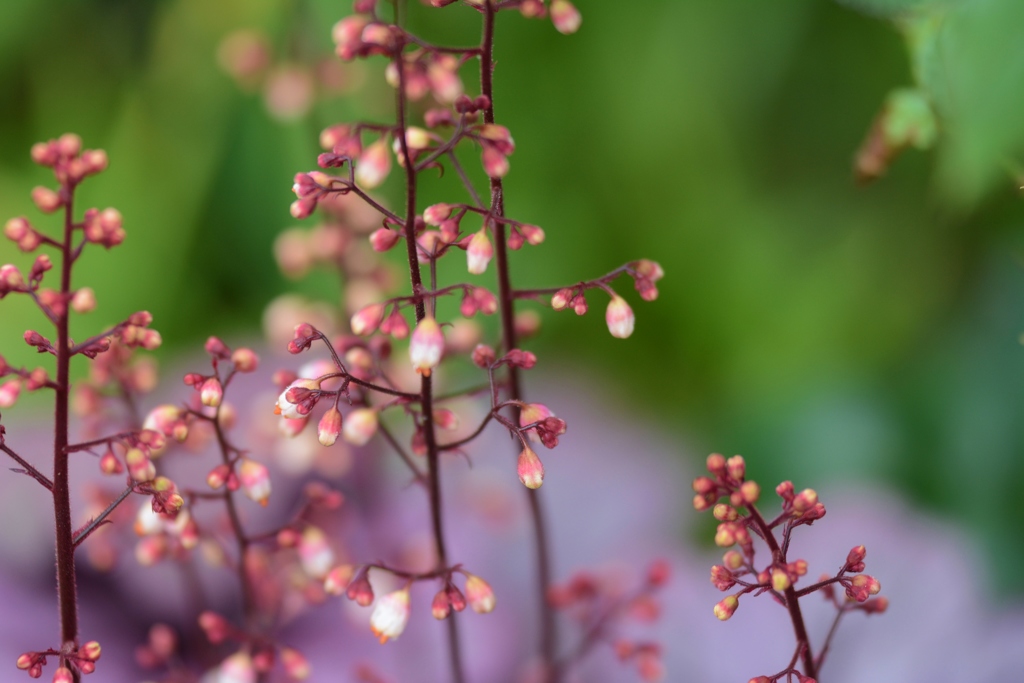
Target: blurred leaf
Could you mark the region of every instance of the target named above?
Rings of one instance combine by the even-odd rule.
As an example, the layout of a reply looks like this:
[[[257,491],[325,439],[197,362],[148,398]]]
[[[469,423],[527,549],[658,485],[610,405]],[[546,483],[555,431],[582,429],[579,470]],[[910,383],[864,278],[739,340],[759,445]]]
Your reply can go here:
[[[883,17],[895,18],[923,8],[939,4],[938,0],[835,0],[841,4],[865,13]],[[952,2],[942,2],[948,6]]]

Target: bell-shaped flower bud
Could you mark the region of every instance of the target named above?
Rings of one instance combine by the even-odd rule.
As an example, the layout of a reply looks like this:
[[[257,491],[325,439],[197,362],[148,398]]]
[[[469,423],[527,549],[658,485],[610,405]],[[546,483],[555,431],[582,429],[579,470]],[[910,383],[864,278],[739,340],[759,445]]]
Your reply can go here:
[[[369,408],[357,408],[349,413],[342,430],[344,441],[356,446],[364,446],[376,434],[378,427],[378,418],[376,410]]]
[[[31,196],[32,200],[39,210],[45,213],[52,213],[62,206],[62,201],[58,192],[42,186],[38,186],[32,189]]]
[[[326,447],[333,446],[341,432],[342,428],[342,415],[336,406],[332,406],[322,417],[318,425],[318,439],[321,444]]]
[[[401,235],[398,231],[383,227],[374,231],[370,236],[370,242],[374,251],[383,252],[390,250],[400,239]]]
[[[438,620],[446,619],[450,614],[452,609],[449,597],[446,590],[442,589],[433,597],[431,611],[433,617]]]
[[[94,291],[87,286],[76,291],[71,299],[70,305],[72,310],[79,314],[84,314],[90,312],[96,308],[96,300]]]
[[[356,575],[348,585],[345,591],[346,597],[359,605],[364,607],[370,605],[374,600],[374,594],[368,578],[367,568],[363,567]]]
[[[353,333],[360,336],[366,336],[372,334],[380,325],[383,319],[385,308],[385,304],[372,304],[357,311],[351,318],[350,325]]]
[[[537,489],[542,485],[544,474],[543,464],[535,452],[528,445],[524,447],[518,458],[517,470],[520,481],[527,487],[531,489]]]
[[[267,506],[271,492],[271,484],[268,469],[263,464],[248,458],[243,458],[239,461],[238,470],[238,475],[247,497],[263,506]]]
[[[635,318],[632,310],[626,301],[622,298],[616,295],[611,299],[606,310],[606,321],[609,331],[613,337],[620,338],[627,338],[633,333],[635,322]]]
[[[582,22],[582,18],[578,9],[568,0],[552,0],[550,7],[550,13],[552,21],[555,27],[560,33],[568,35],[576,32],[580,27]]]
[[[410,358],[416,372],[426,377],[430,375],[432,371],[440,362],[444,348],[444,337],[440,326],[433,317],[427,316],[422,319],[416,327],[412,334],[409,349]]]
[[[470,607],[477,613],[489,613],[495,608],[496,602],[496,598],[493,590],[489,584],[481,578],[475,575],[466,573],[465,593]]]
[[[218,668],[217,683],[256,683],[258,675],[252,658],[246,651],[239,651],[225,659]]]
[[[722,621],[728,620],[735,612],[738,607],[739,602],[737,596],[728,596],[715,605],[714,609],[714,613],[717,618]]]
[[[379,639],[382,644],[391,639],[398,639],[408,623],[410,612],[410,599],[409,588],[405,587],[381,597],[377,602],[371,616],[370,626],[372,631]]]
[[[496,358],[496,353],[492,346],[484,344],[478,344],[474,349],[472,353],[472,361],[477,367],[486,368],[495,362]]]
[[[280,415],[288,419],[295,419],[304,418],[308,416],[319,397],[320,381],[316,379],[299,378],[293,382],[280,394],[275,406],[275,414]]]
[[[391,168],[391,159],[386,141],[382,138],[366,148],[359,156],[355,171],[355,179],[360,186],[366,189],[373,189],[381,185],[387,177]]]
[[[307,659],[300,651],[287,647],[281,647],[279,651],[281,663],[286,675],[292,680],[305,680],[310,676],[311,668]]]
[[[324,589],[327,594],[338,596],[345,594],[346,590],[354,575],[354,569],[352,565],[348,564],[344,564],[333,567],[328,573],[324,580]]]
[[[538,226],[526,224],[520,226],[520,230],[528,243],[533,246],[536,246],[544,242],[545,237],[545,233],[543,229]]]
[[[424,220],[428,225],[440,227],[444,221],[448,219],[452,212],[452,207],[445,203],[441,203],[427,207],[424,211],[423,216]]]
[[[203,405],[210,407],[216,407],[220,406],[223,398],[223,388],[220,381],[215,377],[210,377],[204,381],[200,388],[200,398]]]
[[[510,166],[506,155],[502,153],[492,146],[485,146],[482,151],[482,162],[485,173],[492,178],[502,178],[508,173]]]
[[[330,570],[334,562],[334,553],[324,532],[316,526],[308,525],[303,532],[298,547],[298,553],[301,566],[307,575],[317,579],[324,579]]]
[[[468,271],[472,274],[481,274],[485,272],[488,264],[493,256],[493,246],[487,234],[487,228],[485,227],[474,234],[469,243],[467,250],[467,263]]]
[[[21,381],[18,379],[11,379],[0,384],[0,408],[9,408],[15,405],[20,394],[21,388]]]
[[[231,360],[236,370],[243,373],[249,373],[253,372],[257,369],[259,362],[259,356],[251,349],[242,347],[235,350],[231,355]]]

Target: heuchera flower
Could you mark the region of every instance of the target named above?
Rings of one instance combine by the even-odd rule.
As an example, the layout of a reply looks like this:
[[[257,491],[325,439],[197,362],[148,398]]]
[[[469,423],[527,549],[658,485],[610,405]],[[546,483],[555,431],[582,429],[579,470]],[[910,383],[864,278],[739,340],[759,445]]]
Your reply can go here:
[[[520,480],[527,488],[536,489],[542,485],[544,476],[544,470],[543,465],[536,453],[529,446],[525,446],[519,456],[517,469]]]
[[[629,337],[633,332],[635,323],[635,316],[629,304],[622,298],[616,295],[611,299],[606,310],[606,321],[609,331],[613,337],[625,339]]]
[[[397,639],[404,630],[408,622],[410,613],[410,595],[408,585],[406,587],[388,594],[379,599],[373,610],[370,624],[372,632],[377,636],[382,644],[391,639]]]
[[[487,234],[487,228],[485,227],[474,234],[469,243],[467,250],[467,265],[469,273],[478,275],[484,273],[493,255],[493,246]]]
[[[271,491],[271,484],[268,471],[265,465],[247,458],[239,460],[238,475],[247,497],[263,506],[267,505]]]
[[[370,408],[359,408],[350,412],[348,417],[343,426],[343,438],[349,443],[356,446],[363,446],[375,435],[378,425],[377,412]]]
[[[465,586],[466,592],[466,596],[469,605],[476,613],[489,613],[495,608],[496,602],[496,598],[493,590],[489,584],[481,578],[475,575],[467,573]]]
[[[416,327],[412,334],[409,349],[410,358],[416,372],[426,377],[430,376],[431,372],[440,362],[444,347],[444,337],[440,326],[433,317],[428,316],[423,318]]]

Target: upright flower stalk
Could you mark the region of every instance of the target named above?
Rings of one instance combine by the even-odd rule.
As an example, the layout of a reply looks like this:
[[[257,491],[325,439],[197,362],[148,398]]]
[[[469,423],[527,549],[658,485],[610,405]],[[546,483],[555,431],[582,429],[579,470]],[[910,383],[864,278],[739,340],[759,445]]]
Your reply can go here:
[[[543,464],[530,442],[554,448],[567,427],[547,406],[524,402],[519,371],[534,368],[537,356],[519,347],[515,300],[549,300],[557,310],[571,306],[580,316],[587,311],[585,292],[598,289],[610,295],[607,323],[612,336],[627,337],[633,332],[632,310],[611,286],[620,275],[630,275],[644,300],[656,299],[661,269],[651,261],[633,261],[597,279],[549,289],[514,290],[507,250],[542,244],[545,234],[541,227],[506,217],[503,182],[516,146],[508,129],[496,123],[493,91],[495,23],[499,12],[513,9],[530,18],[550,15],[557,29],[568,34],[580,27],[579,14],[567,0],[555,0],[549,7],[539,0],[483,0],[466,3],[482,15],[481,43],[472,47],[438,46],[406,30],[405,3],[397,1],[390,21],[380,14],[376,0],[356,0],[356,14],[339,21],[332,34],[342,60],[385,56],[387,81],[396,89],[395,123],[360,122],[334,125],[321,134],[320,170],[295,176],[292,216],[305,219],[321,205],[330,214],[354,196],[380,214],[382,225],[368,237],[373,251],[386,252],[403,240],[411,293],[362,306],[352,313],[351,331],[370,340],[341,336],[333,344],[324,332],[309,324],[298,325],[289,348],[295,354],[323,341],[334,360],[329,372],[300,376],[299,383],[333,381],[337,389],[286,392],[282,416],[305,418],[321,398],[329,398],[332,412],[342,399],[357,406],[341,423],[369,410],[374,416],[401,409],[413,419],[412,452],[427,461],[423,474],[389,431],[379,430],[427,490],[436,567],[425,575],[376,564],[364,565],[352,578],[344,594],[363,605],[374,601],[366,578],[370,569],[387,571],[410,581],[439,580],[443,583],[431,610],[436,617],[448,620],[451,680],[465,681],[458,631],[453,616],[465,602],[452,597],[451,575],[461,570],[448,556],[443,519],[444,505],[439,473],[442,453],[460,451],[496,421],[514,438],[518,477],[525,486],[535,545],[538,609],[537,654],[532,666],[545,683],[555,683],[579,658],[559,658],[548,534],[538,490],[544,479]],[[445,358],[463,354],[487,374],[486,394],[491,406],[481,424],[467,436],[441,443],[437,429],[449,429],[458,422],[454,413],[437,405],[436,378]],[[437,299],[460,294],[462,316],[500,313],[501,331],[497,350],[480,340],[479,330],[459,335],[452,323],[437,320]],[[470,201],[419,206],[418,174],[441,167],[453,169]],[[497,273],[497,295],[471,282],[439,285],[437,261],[455,250],[465,250],[469,275],[483,275],[493,260]],[[410,332],[401,311],[414,312],[408,356],[418,377],[418,391],[408,391],[389,379],[390,344],[381,335],[401,340]],[[404,175],[404,215],[397,214],[370,193],[384,182],[392,166],[387,140]],[[456,154],[457,147],[477,145],[490,192],[485,203]],[[401,593],[380,616],[374,629],[391,638],[404,627],[408,593]],[[459,67],[479,59],[480,93],[474,97],[466,94]],[[412,102],[429,97],[438,105],[421,112],[423,127],[412,123]],[[446,393],[446,399],[482,393],[475,387]],[[453,0],[433,0],[434,7],[453,4]],[[600,628],[597,643],[612,629]],[[642,648],[647,660],[656,655]],[[495,600],[479,602],[493,608]]]
[[[32,329],[24,333],[24,341],[40,353],[53,355],[57,373],[53,380],[42,366],[32,370],[12,367],[0,356],[0,378],[11,377],[2,384],[0,408],[12,408],[22,388],[33,390],[49,389],[54,392],[54,435],[51,480],[6,443],[6,428],[0,424],[0,449],[21,466],[19,472],[29,475],[48,490],[53,502],[56,572],[60,641],[57,647],[23,654],[16,664],[34,677],[39,677],[48,657],[57,657],[58,667],[53,680],[78,680],[81,675],[93,672],[101,648],[93,641],[80,646],[75,560],[76,550],[132,492],[152,496],[152,512],[173,519],[183,503],[172,482],[156,475],[149,458],[153,451],[162,448],[164,437],[150,430],[134,430],[78,444],[70,442],[70,366],[75,355],[94,359],[114,347],[153,349],[160,345],[160,334],[148,328],[152,317],[146,312],[137,313],[106,331],[77,343],[71,340],[70,313],[85,314],[95,308],[95,296],[90,288],[72,289],[72,268],[89,244],[109,248],[119,245],[126,236],[116,209],[87,209],[81,221],[75,219],[75,190],[85,178],[105,170],[108,156],[101,150],[84,150],[77,135],[70,134],[33,146],[32,157],[37,164],[52,168],[59,188],[37,187],[32,192],[33,201],[42,213],[62,212],[62,227],[56,239],[39,231],[24,217],[11,218],[5,225],[5,236],[16,243],[23,252],[32,253],[44,247],[57,253],[60,288],[43,288],[44,277],[54,266],[49,254],[38,254],[26,278],[13,263],[0,267],[0,298],[12,293],[29,296],[56,331],[56,344]],[[107,449],[100,466],[112,472],[130,471],[125,490],[82,528],[74,529],[70,501],[69,459],[74,452],[93,452],[100,447]]]

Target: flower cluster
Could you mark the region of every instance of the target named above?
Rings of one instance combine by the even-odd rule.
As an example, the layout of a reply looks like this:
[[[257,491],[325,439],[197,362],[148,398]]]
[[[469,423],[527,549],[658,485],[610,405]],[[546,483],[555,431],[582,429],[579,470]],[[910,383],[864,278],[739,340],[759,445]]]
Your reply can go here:
[[[51,338],[33,329],[23,333],[23,341],[41,354],[53,356],[56,368],[54,374],[42,366],[31,369],[14,367],[0,356],[0,408],[14,408],[21,391],[53,390],[55,419],[52,480],[7,444],[7,428],[0,424],[0,449],[19,465],[18,472],[31,476],[52,495],[55,519],[56,570],[60,623],[60,648],[22,654],[16,664],[35,678],[40,677],[48,656],[56,657],[58,665],[52,680],[67,683],[94,671],[101,649],[94,640],[79,646],[75,552],[98,529],[111,522],[116,508],[133,493],[150,497],[144,508],[156,524],[176,525],[184,500],[174,482],[157,472],[152,460],[165,446],[165,434],[136,424],[115,434],[74,443],[70,440],[71,360],[79,355],[92,360],[89,378],[73,388],[77,391],[73,407],[81,414],[96,416],[112,398],[105,390],[115,385],[124,391],[152,389],[153,368],[144,361],[131,361],[133,349],[154,349],[161,345],[161,335],[150,327],[152,316],[143,310],[99,333],[76,342],[71,335],[71,313],[82,315],[93,311],[97,304],[95,292],[89,287],[72,288],[72,270],[89,245],[111,249],[125,240],[121,214],[115,209],[87,209],[79,220],[74,212],[76,188],[87,178],[105,170],[109,161],[104,151],[83,149],[80,137],[70,134],[32,146],[32,161],[53,171],[58,188],[40,186],[31,190],[32,201],[43,214],[62,213],[63,226],[53,237],[22,216],[6,222],[3,234],[25,252],[49,251],[37,254],[26,273],[13,264],[0,265],[0,296],[21,295],[31,298],[54,331]],[[109,475],[127,475],[124,491],[89,507],[94,513],[86,524],[76,529],[71,520],[69,460],[76,453],[90,453],[98,458],[101,471]],[[85,424],[86,432],[96,432],[99,423]]]
[[[791,537],[796,528],[810,525],[825,516],[826,511],[813,488],[796,492],[792,482],[784,481],[775,488],[782,501],[782,509],[776,517],[767,521],[757,507],[762,488],[754,481],[746,479],[746,461],[739,455],[727,459],[718,453],[707,457],[708,476],[697,477],[693,483],[695,509],[702,511],[711,510],[718,523],[714,544],[726,550],[721,564],[711,568],[711,583],[722,592],[738,589],[714,605],[714,615],[722,621],[730,619],[739,607],[740,598],[746,595],[756,596],[768,593],[786,608],[792,621],[797,641],[796,649],[788,666],[777,674],[752,678],[750,683],[769,683],[796,678],[802,683],[813,683],[817,678],[839,622],[846,613],[857,610],[868,614],[884,612],[889,604],[886,597],[874,597],[880,592],[880,583],[874,577],[864,574],[866,552],[864,546],[853,547],[836,575],[823,574],[818,582],[799,589],[796,584],[808,571],[807,561],[800,559],[789,560]],[[800,598],[820,591],[837,608],[836,617],[827,637],[817,655],[812,651],[799,602]],[[755,555],[754,536],[764,541],[771,555],[767,564],[758,564]],[[845,590],[845,602],[838,600],[834,589],[837,584]],[[798,662],[802,662],[802,672],[796,669]]]

